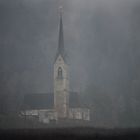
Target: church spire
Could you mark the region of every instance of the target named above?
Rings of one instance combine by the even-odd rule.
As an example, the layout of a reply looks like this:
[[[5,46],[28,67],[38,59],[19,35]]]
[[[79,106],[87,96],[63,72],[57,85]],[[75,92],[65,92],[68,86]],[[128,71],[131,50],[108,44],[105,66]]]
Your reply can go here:
[[[60,54],[64,52],[64,42],[63,31],[63,27],[62,14],[62,8],[60,8],[60,19],[59,32],[59,43],[58,50]]]
[[[65,54],[64,49],[64,39],[63,30],[63,26],[62,13],[62,7],[60,7],[60,17],[59,30],[59,34],[58,47],[56,58],[57,60],[57,58],[60,54],[63,58],[63,60],[65,56],[64,52]]]

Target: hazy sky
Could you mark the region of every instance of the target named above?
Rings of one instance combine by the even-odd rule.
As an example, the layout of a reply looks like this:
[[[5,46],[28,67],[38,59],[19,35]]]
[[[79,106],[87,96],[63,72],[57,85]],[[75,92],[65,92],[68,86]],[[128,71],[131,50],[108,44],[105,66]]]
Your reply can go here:
[[[28,92],[45,92],[52,91],[53,66],[54,56],[55,56],[58,44],[58,31],[59,17],[58,10],[60,5],[63,5],[64,9],[63,16],[64,31],[65,47],[69,60],[71,79],[73,90],[84,90],[87,85],[93,84],[104,87],[108,90],[113,90],[115,91],[122,79],[127,81],[127,68],[129,67],[126,62],[127,60],[126,56],[128,51],[129,38],[131,37],[131,15],[133,8],[136,4],[136,0],[63,0],[59,1],[57,0],[0,0],[0,26],[1,62],[0,60],[2,80],[6,80],[6,86],[9,85],[15,81],[15,90],[16,88],[16,82],[20,81],[22,85],[26,87]]]
[[[101,120],[108,125],[109,123],[114,124],[118,121],[120,116],[123,118],[127,114],[123,111],[130,107],[133,109],[128,113],[135,113],[139,112],[140,73],[139,75],[140,67],[140,43],[139,39],[140,33],[140,21],[139,17],[140,11],[140,4],[139,0],[59,0],[0,0],[0,101],[3,101],[3,94],[10,107],[15,104],[14,98],[17,99],[17,96],[21,94],[32,93],[42,93],[53,92],[53,65],[58,45],[59,17],[59,6],[62,5],[63,7],[64,42],[67,55],[70,72],[70,90],[83,92],[88,94],[86,89],[96,87],[105,92],[100,95],[100,102],[97,101],[98,113],[96,113],[97,121],[100,125]],[[94,91],[94,89],[91,89],[92,99],[98,97]],[[134,121],[139,119],[139,115],[135,115]],[[133,120],[130,117],[129,120]],[[136,121],[135,124],[139,124]]]

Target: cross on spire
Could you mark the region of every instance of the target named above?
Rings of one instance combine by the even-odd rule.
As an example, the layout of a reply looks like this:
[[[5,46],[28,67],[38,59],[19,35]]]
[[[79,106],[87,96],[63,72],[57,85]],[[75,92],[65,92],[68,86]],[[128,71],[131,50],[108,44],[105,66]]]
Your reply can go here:
[[[63,6],[60,6],[59,9],[60,15],[62,15],[63,11]]]

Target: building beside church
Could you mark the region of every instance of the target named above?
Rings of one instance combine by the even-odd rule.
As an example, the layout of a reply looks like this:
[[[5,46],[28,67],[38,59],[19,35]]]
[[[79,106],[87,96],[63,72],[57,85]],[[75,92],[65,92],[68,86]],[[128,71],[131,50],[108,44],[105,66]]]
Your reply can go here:
[[[60,16],[59,35],[58,49],[57,51],[54,63],[54,77],[53,81],[54,85],[54,89],[53,93],[35,94],[26,94],[24,98],[23,107],[22,112],[21,110],[22,115],[26,115],[26,117],[33,118],[35,118],[41,122],[46,123],[54,122],[69,121],[90,121],[90,109],[84,105],[83,101],[80,100],[80,96],[75,92],[70,92],[69,83],[69,67],[66,60],[66,56],[64,48],[63,26],[62,16],[62,12],[60,12]]]

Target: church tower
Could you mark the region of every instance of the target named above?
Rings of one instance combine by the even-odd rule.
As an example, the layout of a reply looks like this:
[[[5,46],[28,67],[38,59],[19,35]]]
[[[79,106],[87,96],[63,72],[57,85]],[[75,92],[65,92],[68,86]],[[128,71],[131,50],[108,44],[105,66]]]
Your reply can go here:
[[[58,48],[54,64],[54,106],[57,113],[58,118],[59,118],[63,119],[68,117],[69,101],[69,77],[68,66],[66,62],[64,46],[63,28],[62,13],[62,7],[60,10],[60,16],[59,31],[59,35]]]

